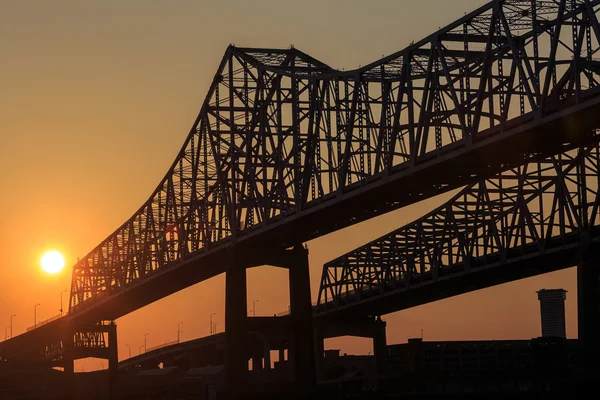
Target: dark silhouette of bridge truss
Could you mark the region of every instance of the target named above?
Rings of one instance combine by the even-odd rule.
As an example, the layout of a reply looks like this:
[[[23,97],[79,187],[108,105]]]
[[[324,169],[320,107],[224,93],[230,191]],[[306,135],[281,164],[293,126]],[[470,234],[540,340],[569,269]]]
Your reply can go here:
[[[556,153],[585,139],[595,120],[586,113],[597,102],[599,63],[596,59],[600,34],[597,16],[598,1],[586,0],[530,1],[494,1],[406,49],[354,71],[337,71],[296,49],[278,50],[229,47],[216,73],[205,102],[175,162],[150,198],[131,218],[74,266],[70,312],[77,315],[106,295],[111,296],[161,270],[181,265],[219,247],[251,243],[255,246],[283,247],[300,243],[379,214],[477,180],[543,155]]]
[[[363,303],[362,312],[384,314],[488,286],[576,265],[579,252],[600,243],[600,144],[594,143],[581,148],[556,155],[541,161],[510,169],[483,181],[467,186],[449,201],[420,219],[325,264],[319,294],[318,311],[323,314],[330,312],[340,313],[347,309],[355,318]]]
[[[238,316],[227,320],[228,345],[244,350],[234,339],[246,331],[245,276],[235,269],[275,263],[288,253],[296,257],[291,264],[307,269],[301,243],[446,191],[469,185],[453,201],[411,225],[326,265],[317,313],[325,317],[356,307],[357,315],[380,315],[386,308],[374,300],[460,277],[467,289],[492,284],[493,279],[518,279],[517,260],[551,255],[596,240],[598,135],[600,98],[600,25],[597,18],[600,0],[495,0],[401,51],[353,71],[339,71],[296,49],[260,49],[229,46],[216,72],[206,98],[178,156],[149,199],[130,218],[73,267],[69,315],[0,344],[1,358],[38,357],[65,362],[96,347],[116,360],[116,328],[105,323],[196,283],[226,271],[228,292],[238,287],[244,303],[229,307],[235,294],[228,294],[227,314]],[[490,272],[478,282],[470,281],[473,271],[498,271],[501,263],[508,278],[499,278]],[[307,284],[293,295],[310,299],[308,280],[300,273],[294,278]],[[242,356],[226,369],[239,375],[248,362]],[[395,310],[411,302],[399,295]],[[423,290],[418,296],[437,297]]]

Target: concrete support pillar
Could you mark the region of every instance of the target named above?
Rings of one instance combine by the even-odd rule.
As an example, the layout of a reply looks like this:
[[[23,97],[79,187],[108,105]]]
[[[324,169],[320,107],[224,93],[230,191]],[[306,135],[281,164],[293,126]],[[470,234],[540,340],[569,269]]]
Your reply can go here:
[[[324,348],[324,339],[320,333],[315,329],[314,343],[315,341],[315,363],[316,377],[317,381],[323,379],[324,373],[324,355],[325,357]]]
[[[378,318],[375,322],[373,341],[374,357],[375,355],[377,375],[385,374],[387,369],[387,352],[386,327],[386,323]]]
[[[280,367],[284,367],[283,366],[285,359],[285,349],[281,348],[279,350],[279,362]]]
[[[252,370],[254,371],[258,371],[263,369],[262,364],[262,358],[260,355],[256,354],[252,356]]]
[[[63,365],[64,371],[67,377],[67,378],[72,379],[72,378],[74,374],[74,360],[65,352],[64,356]]]
[[[270,348],[270,344],[266,339],[264,342],[264,369],[266,370],[270,370],[271,368],[271,361]]]
[[[249,379],[248,374],[248,339],[247,316],[247,300],[246,269],[241,263],[237,261],[235,256],[231,254],[226,267],[226,301],[225,308],[226,318],[226,389],[229,398],[237,398],[247,391]]]
[[[108,335],[108,353],[109,385],[110,399],[113,400],[118,398],[119,391],[118,372],[118,349],[117,328],[113,321],[109,326]]]
[[[309,273],[308,250],[298,244],[293,250],[293,263],[289,267],[290,302],[293,336],[290,348],[290,360],[292,360],[298,387],[307,388],[311,388],[316,384],[315,358],[313,332],[313,323]]]
[[[67,399],[75,399],[75,382],[73,344],[73,332],[69,332],[63,336],[63,365],[65,376],[65,390],[64,397]]]
[[[593,382],[600,377],[600,368],[598,362],[600,358],[600,253],[595,251],[589,250],[582,252],[580,261],[577,267],[578,295],[578,328],[579,352],[580,366],[582,367],[586,381]]]

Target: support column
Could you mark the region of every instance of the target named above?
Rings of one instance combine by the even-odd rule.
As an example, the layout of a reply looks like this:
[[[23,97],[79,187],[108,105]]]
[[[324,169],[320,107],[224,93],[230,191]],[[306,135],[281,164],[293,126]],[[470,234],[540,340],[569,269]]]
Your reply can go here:
[[[252,358],[252,369],[253,371],[257,371],[262,370],[262,357],[261,357],[258,355],[254,355]]]
[[[279,350],[279,364],[280,368],[282,368],[284,367],[285,357],[285,349],[281,348]]]
[[[316,378],[317,382],[322,379],[323,379],[324,375],[324,355],[325,357],[324,348],[324,339],[323,337],[316,328],[314,337],[315,349],[315,362]]]
[[[66,399],[74,399],[75,397],[74,355],[73,352],[73,333],[69,330],[67,334],[64,335],[63,342],[63,365],[65,377],[64,381],[65,385],[64,390],[64,394]]]
[[[374,353],[376,364],[376,370],[378,375],[385,374],[387,370],[387,351],[386,328],[386,323],[378,317],[375,323],[375,330],[373,338],[373,345]]]
[[[296,384],[300,387],[310,389],[316,384],[315,357],[313,335],[313,323],[309,273],[308,250],[300,245],[296,245],[293,250],[293,255],[294,261],[289,268],[290,302],[291,317],[292,321],[293,337],[290,349],[290,359],[293,363],[296,377]]]
[[[226,338],[226,391],[230,399],[237,398],[247,391],[249,379],[248,378],[248,340],[247,317],[247,298],[246,271],[245,267],[238,262],[233,254],[231,254],[226,269],[226,302],[225,306]]]
[[[580,365],[583,370],[585,380],[589,382],[593,382],[600,377],[600,369],[597,362],[600,358],[600,253],[594,251],[588,250],[581,253],[581,259],[577,267],[578,295],[578,329],[579,355]]]
[[[270,345],[269,341],[265,339],[264,344],[264,369],[266,370],[270,370],[271,368],[271,360],[270,349]]]
[[[114,400],[118,398],[119,389],[118,368],[118,350],[117,329],[116,325],[113,320],[109,326],[108,333],[108,350],[109,356],[108,360],[109,378],[109,385],[110,399]]]

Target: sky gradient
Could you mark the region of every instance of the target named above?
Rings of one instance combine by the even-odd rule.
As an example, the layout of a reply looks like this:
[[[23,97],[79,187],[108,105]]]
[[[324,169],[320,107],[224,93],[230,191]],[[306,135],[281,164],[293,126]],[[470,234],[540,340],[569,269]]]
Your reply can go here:
[[[70,287],[71,266],[120,225],[147,199],[174,159],[194,120],[227,45],[286,48],[292,45],[335,68],[352,69],[399,50],[485,3],[481,0],[323,1],[306,0],[302,2],[230,0],[226,2],[136,0],[70,1],[0,0],[0,83],[0,210],[0,254],[4,255],[0,273],[0,329],[9,325],[11,314],[15,314],[14,334],[20,333],[33,324],[34,306],[37,302],[39,321],[59,313],[61,291]],[[561,287],[567,289],[567,336],[576,338],[576,278],[571,269],[457,297],[384,317],[388,322],[388,343],[399,343],[423,333],[426,340],[531,338],[541,335],[536,289]],[[208,335],[210,313],[216,312],[217,331],[224,330],[224,276],[220,276],[175,294],[118,320],[121,359],[128,356],[127,343],[135,356],[148,332],[148,347],[176,339],[178,322],[182,321],[184,340]],[[310,251],[312,295],[315,300],[323,263],[423,215],[451,196],[446,194],[307,243]],[[287,273],[273,268],[261,268],[248,271],[249,310],[256,299],[257,314],[267,315],[288,309]],[[53,248],[64,253],[68,266],[59,276],[50,276],[40,270],[39,259],[44,251]],[[371,350],[370,342],[345,338],[327,341],[327,347],[341,348],[347,353],[365,353]]]

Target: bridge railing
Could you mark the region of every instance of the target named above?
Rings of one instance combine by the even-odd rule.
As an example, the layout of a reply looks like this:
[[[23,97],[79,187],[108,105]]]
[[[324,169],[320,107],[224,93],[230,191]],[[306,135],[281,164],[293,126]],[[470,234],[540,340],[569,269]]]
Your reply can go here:
[[[285,311],[280,312],[275,314],[276,317],[280,317],[290,315],[291,313],[290,307],[288,305],[288,309]],[[318,302],[316,301],[311,302],[313,309],[318,305]]]
[[[28,332],[37,328],[43,325],[47,324],[56,320],[60,319],[65,314],[58,314],[54,316],[42,321],[38,322],[33,326],[28,327],[26,330]]]
[[[147,352],[170,346],[173,345],[175,345],[180,343],[180,340],[174,340],[172,341],[166,341],[164,342],[166,343],[162,344],[148,348],[145,352]]]

